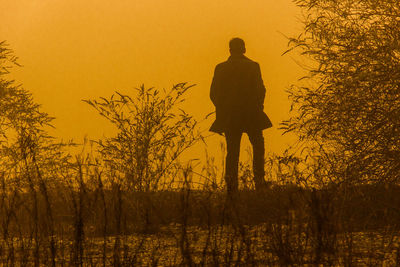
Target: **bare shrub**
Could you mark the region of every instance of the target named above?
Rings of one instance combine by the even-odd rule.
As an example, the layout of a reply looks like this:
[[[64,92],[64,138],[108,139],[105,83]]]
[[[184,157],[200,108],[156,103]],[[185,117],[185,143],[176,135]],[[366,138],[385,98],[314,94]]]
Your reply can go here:
[[[164,183],[173,183],[170,179],[177,175],[174,171],[178,157],[185,151],[196,143],[201,137],[196,128],[197,123],[193,117],[177,107],[184,101],[183,95],[192,87],[180,82],[168,91],[142,87],[136,89],[137,96],[124,95],[117,92],[108,99],[102,98],[98,100],[84,100],[95,108],[100,114],[117,127],[117,136],[98,141],[99,151],[108,167],[121,176],[128,187],[140,191],[148,191],[161,189]]]
[[[399,44],[400,8],[398,2],[389,0],[375,1],[348,0],[344,1],[327,0],[297,0],[296,2],[305,12],[303,33],[296,38],[290,38],[290,50],[298,51],[306,60],[310,60],[307,77],[302,78],[307,82],[292,86],[289,90],[290,97],[293,102],[293,117],[282,125],[285,130],[297,133],[301,141],[305,141],[308,147],[313,146],[321,157],[325,157],[326,178],[334,179],[338,182],[354,183],[383,182],[398,182],[399,175],[399,119],[399,56],[400,42]]]

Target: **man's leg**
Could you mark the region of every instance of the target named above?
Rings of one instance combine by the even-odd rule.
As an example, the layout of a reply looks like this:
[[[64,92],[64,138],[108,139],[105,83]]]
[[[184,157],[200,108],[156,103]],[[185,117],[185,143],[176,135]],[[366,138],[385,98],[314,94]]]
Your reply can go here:
[[[225,169],[225,178],[227,186],[228,193],[234,193],[238,191],[238,166],[240,150],[240,144],[242,133],[235,131],[227,132],[226,131],[225,135],[227,147],[226,164]]]
[[[254,131],[248,132],[249,139],[252,145],[253,149],[253,166],[254,178],[256,189],[257,190],[263,189],[266,187],[266,183],[264,177],[265,177],[264,162],[265,151],[264,144],[264,140],[262,130],[256,130],[258,131]]]

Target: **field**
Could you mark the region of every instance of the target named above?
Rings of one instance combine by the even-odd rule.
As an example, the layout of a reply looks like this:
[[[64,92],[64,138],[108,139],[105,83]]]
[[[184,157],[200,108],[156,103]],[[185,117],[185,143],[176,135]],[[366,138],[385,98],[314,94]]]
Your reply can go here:
[[[346,194],[338,188],[329,188],[318,190],[308,190],[294,186],[276,186],[264,192],[242,191],[237,197],[231,198],[221,191],[192,190],[187,188],[181,190],[147,193],[136,193],[121,191],[97,191],[74,192],[50,191],[52,218],[46,215],[46,200],[40,196],[37,200],[39,215],[35,220],[28,206],[32,205],[30,194],[20,194],[18,200],[6,199],[2,194],[2,237],[0,249],[1,263],[5,266],[45,266],[53,264],[57,266],[129,266],[133,265],[148,266],[243,266],[309,265],[318,264],[340,266],[378,265],[398,266],[400,257],[400,238],[398,229],[399,215],[397,208],[400,203],[400,188],[375,185],[361,187],[347,188]],[[17,206],[13,212],[7,212],[7,205],[13,203]]]

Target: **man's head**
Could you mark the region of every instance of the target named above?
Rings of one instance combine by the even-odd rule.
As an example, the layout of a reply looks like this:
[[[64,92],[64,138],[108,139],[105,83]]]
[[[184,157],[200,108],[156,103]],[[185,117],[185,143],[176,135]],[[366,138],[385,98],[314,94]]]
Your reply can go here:
[[[233,54],[244,54],[246,51],[245,45],[244,41],[240,38],[232,38],[229,43],[230,53]]]

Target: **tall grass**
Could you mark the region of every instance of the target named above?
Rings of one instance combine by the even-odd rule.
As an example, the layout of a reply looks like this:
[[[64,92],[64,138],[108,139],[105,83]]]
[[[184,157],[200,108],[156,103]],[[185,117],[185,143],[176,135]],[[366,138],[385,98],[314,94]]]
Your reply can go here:
[[[75,164],[69,167],[69,179],[62,179],[52,186],[47,182],[47,193],[34,187],[31,191],[21,192],[20,188],[8,182],[8,177],[2,176],[0,206],[2,219],[0,257],[2,264],[10,266],[29,265],[121,266],[140,265],[182,265],[186,266],[227,265],[250,265],[254,266],[275,265],[321,264],[330,265],[386,264],[391,265],[398,261],[398,230],[400,195],[398,186],[373,185],[343,188],[334,186],[316,189],[276,181],[270,189],[261,194],[249,189],[240,191],[236,198],[228,198],[223,187],[212,188],[205,182],[202,188],[193,179],[202,180],[195,174],[192,165],[183,166],[175,179],[182,181],[182,186],[156,191],[145,192],[128,190],[113,177],[103,173],[101,167],[90,157],[76,157]],[[217,166],[208,166],[203,169],[212,169]],[[251,188],[249,183],[241,188]]]

